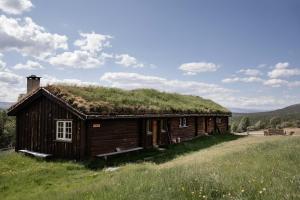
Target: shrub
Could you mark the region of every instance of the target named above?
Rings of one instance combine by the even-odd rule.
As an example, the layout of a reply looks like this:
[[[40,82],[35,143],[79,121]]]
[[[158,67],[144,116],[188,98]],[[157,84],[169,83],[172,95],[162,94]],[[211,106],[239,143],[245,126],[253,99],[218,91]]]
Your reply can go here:
[[[247,127],[250,126],[250,121],[248,117],[243,117],[240,122],[237,130],[239,132],[243,132],[247,131]]]
[[[270,120],[270,125],[272,128],[276,128],[277,125],[280,125],[281,121],[281,118],[279,117],[272,117]]]

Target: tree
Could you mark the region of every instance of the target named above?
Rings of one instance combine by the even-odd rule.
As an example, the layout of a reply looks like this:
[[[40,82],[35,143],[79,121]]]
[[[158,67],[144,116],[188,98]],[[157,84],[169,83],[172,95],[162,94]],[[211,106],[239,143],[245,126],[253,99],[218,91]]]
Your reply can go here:
[[[239,132],[243,132],[247,131],[247,127],[251,126],[250,125],[250,121],[248,117],[243,117],[240,122],[238,126],[238,127],[237,131]]]
[[[236,132],[238,128],[238,126],[236,122],[233,122],[231,125],[231,130],[232,132]]]
[[[276,128],[278,124],[279,126],[281,123],[281,118],[279,117],[272,117],[270,120],[270,125],[272,128]]]
[[[260,120],[256,122],[254,126],[255,129],[258,130],[263,129],[265,125],[264,126],[263,122]]]

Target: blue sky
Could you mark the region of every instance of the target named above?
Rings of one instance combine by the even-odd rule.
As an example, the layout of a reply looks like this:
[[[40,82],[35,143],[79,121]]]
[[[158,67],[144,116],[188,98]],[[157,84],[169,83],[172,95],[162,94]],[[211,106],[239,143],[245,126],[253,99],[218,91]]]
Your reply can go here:
[[[25,92],[25,77],[30,74],[42,75],[43,85],[58,82],[82,85],[101,85],[128,89],[148,87],[166,91],[197,95],[212,99],[226,107],[261,110],[268,110],[282,107],[299,102],[300,93],[300,1],[292,0],[229,1],[199,0],[178,1],[170,0],[161,1],[155,0],[150,1],[142,0],[77,1],[11,0],[0,0],[0,101],[15,101],[19,93]]]

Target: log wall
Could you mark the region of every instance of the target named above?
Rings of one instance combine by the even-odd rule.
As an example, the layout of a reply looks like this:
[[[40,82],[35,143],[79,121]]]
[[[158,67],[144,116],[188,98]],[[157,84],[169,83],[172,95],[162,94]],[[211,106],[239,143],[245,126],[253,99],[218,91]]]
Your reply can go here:
[[[25,107],[22,111],[18,112],[16,117],[17,121],[16,138],[16,150],[26,149],[32,151],[50,154],[52,154],[56,157],[65,158],[73,158],[78,159],[85,154],[85,144],[81,144],[81,137],[85,137],[81,135],[81,130],[85,130],[85,125],[79,118],[68,111],[63,107],[55,103],[44,96],[42,96],[37,99]],[[57,119],[65,119],[72,120],[72,141],[68,142],[56,141],[56,123]]]
[[[181,127],[179,126],[180,122],[180,118],[171,118],[170,121],[170,131],[172,139],[172,140],[176,140],[178,137],[182,141],[191,139],[196,136],[196,130],[195,121],[195,117],[186,117],[187,121],[187,127]]]
[[[94,120],[88,122],[88,127],[87,131],[88,131],[89,152],[92,157],[98,154],[107,153],[116,151],[116,148],[125,149],[135,148],[140,146],[142,142],[142,137],[140,132],[141,128],[140,129],[141,124],[139,119],[117,119],[113,120]]]

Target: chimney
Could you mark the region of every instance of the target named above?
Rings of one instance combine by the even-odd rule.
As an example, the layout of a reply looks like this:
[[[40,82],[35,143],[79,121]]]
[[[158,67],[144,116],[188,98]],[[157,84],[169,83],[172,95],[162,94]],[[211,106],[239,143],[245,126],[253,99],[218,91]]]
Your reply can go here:
[[[31,75],[27,77],[27,94],[35,90],[40,87],[40,78],[42,77],[38,77],[35,75]]]

